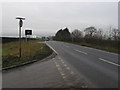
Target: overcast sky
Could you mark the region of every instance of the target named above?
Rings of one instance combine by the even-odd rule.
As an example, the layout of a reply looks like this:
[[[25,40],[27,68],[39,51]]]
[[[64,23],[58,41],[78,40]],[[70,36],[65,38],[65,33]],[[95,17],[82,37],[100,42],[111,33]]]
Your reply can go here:
[[[2,6],[2,35],[5,36],[18,36],[18,20],[15,19],[17,15],[18,16],[22,16],[26,18],[25,22],[24,20],[24,25],[22,29],[22,34],[24,37],[24,33],[25,29],[32,29],[33,31],[33,35],[40,35],[45,36],[54,35],[57,31],[58,30],[62,28],[67,27],[70,29],[70,32],[74,30],[74,29],[78,29],[83,30],[87,27],[91,26],[95,26],[97,28],[102,28],[105,30],[109,28],[109,26],[111,26],[117,28],[118,26],[118,3],[116,2],[42,2],[38,2],[31,3],[33,2],[16,3],[10,2],[12,3],[3,3]]]

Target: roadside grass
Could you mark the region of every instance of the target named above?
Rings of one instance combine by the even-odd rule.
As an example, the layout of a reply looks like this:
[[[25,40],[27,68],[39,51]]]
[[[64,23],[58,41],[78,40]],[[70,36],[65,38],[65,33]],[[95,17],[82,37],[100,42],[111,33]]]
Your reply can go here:
[[[89,47],[98,49],[106,51],[115,53],[120,54],[120,49],[119,51],[118,47],[113,46],[109,45],[104,45],[94,44],[83,42],[78,43],[76,42],[66,42],[69,43],[76,44],[77,45]],[[117,45],[116,44],[116,46],[117,46]]]
[[[2,45],[2,68],[9,67],[14,65],[18,65],[29,61],[36,60],[40,60],[48,56],[53,52],[48,46],[43,43],[38,43],[37,44],[38,40],[37,41],[35,40],[31,40],[27,42],[22,42],[22,56],[23,57],[19,58],[19,42],[14,42],[6,43]]]

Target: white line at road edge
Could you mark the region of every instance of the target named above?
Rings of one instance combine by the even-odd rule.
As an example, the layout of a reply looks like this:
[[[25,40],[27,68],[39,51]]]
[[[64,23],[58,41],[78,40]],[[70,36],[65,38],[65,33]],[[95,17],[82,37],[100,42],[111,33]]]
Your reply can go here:
[[[85,54],[87,54],[87,53],[82,51],[76,50],[75,51]]]
[[[54,49],[48,44],[46,42],[45,40],[46,45],[48,45],[49,48],[50,47],[57,55],[58,53],[54,50],[56,49]]]
[[[99,59],[99,60],[103,61],[116,66],[120,66],[120,65],[107,60],[100,58]]]

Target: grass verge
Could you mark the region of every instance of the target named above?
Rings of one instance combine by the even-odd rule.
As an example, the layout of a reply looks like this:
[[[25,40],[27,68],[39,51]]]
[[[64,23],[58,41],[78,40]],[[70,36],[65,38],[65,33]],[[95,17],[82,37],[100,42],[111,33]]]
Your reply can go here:
[[[112,46],[114,47],[105,45],[104,46],[102,45],[93,44],[84,42],[79,43],[73,42],[66,42],[69,43],[76,44],[77,45],[89,47],[102,50],[115,53],[118,54],[120,54],[120,49],[119,51],[118,47],[116,47]]]
[[[22,56],[23,57],[19,58],[19,42],[14,42],[6,43],[2,45],[2,68],[4,68],[9,67],[15,65],[19,65],[26,62],[34,60],[40,60],[50,55],[50,53],[51,55],[53,51],[46,45],[43,43],[36,43],[39,41],[33,40],[32,41],[26,42],[22,42]]]

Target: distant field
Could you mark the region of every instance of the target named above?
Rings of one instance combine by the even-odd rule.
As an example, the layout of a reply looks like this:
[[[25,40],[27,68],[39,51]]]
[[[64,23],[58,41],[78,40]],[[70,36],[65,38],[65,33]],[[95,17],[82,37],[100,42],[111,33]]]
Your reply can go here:
[[[11,37],[0,37],[1,40],[2,38],[2,43],[6,43],[11,42],[19,41],[19,38]],[[24,36],[23,38],[21,38],[22,41],[26,41],[25,40]],[[30,40],[34,40],[36,39],[30,38]]]
[[[3,68],[11,66],[20,64],[25,62],[34,60],[37,59],[35,60],[40,60],[48,56],[52,53],[52,51],[49,47],[44,44],[36,43],[39,41],[33,40],[32,40],[28,42],[22,42],[22,56],[23,57],[19,58],[19,42],[15,41],[17,42],[13,42],[5,43],[2,45],[2,64],[3,62],[2,66]]]

